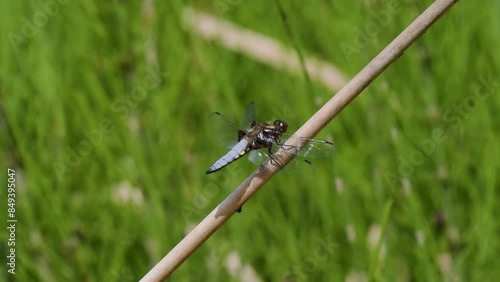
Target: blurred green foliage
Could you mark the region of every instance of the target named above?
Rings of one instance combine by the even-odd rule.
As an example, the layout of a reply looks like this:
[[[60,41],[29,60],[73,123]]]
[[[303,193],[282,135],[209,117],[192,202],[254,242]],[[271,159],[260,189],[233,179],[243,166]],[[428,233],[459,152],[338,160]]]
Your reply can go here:
[[[205,118],[216,110],[239,122],[249,101],[256,101],[256,112],[263,121],[285,116],[292,133],[335,93],[324,87],[229,50],[217,42],[206,42],[183,23],[183,10],[189,6],[273,38],[303,54],[327,60],[351,78],[433,1],[314,1],[306,5],[300,1],[282,2],[287,22],[283,21],[274,2],[216,0],[212,2],[167,1],[161,2],[88,1],[84,2],[48,0],[44,1],[3,1],[0,5],[1,16],[0,79],[0,113],[2,181],[1,222],[5,224],[7,168],[16,170],[16,276],[7,273],[6,261],[8,232],[1,231],[1,281],[137,281],[197,223],[255,169],[243,159],[210,176],[203,172],[226,151],[215,142]],[[231,274],[226,265],[230,254],[238,254],[242,264],[250,267],[262,281],[345,281],[359,276],[378,281],[490,281],[499,276],[499,146],[500,124],[496,114],[500,106],[500,35],[499,2],[495,0],[478,3],[461,0],[320,133],[319,138],[333,137],[339,151],[333,159],[315,161],[316,173],[313,177],[277,176],[235,216],[184,263],[172,276],[173,281],[241,281],[239,274]]]

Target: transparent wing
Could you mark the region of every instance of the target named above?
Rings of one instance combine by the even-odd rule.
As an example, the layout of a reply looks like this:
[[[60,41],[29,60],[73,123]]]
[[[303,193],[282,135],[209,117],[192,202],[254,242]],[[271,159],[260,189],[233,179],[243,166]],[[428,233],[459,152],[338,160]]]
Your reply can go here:
[[[232,122],[227,118],[217,111],[209,115],[209,121],[211,128],[211,130],[218,143],[222,146],[228,148],[233,148],[238,142],[238,133],[241,129]]]
[[[303,146],[299,151],[297,147],[291,146],[285,146],[284,144],[292,135],[284,133],[281,138],[281,148],[292,154],[308,158],[320,158],[333,156],[335,153],[335,147],[334,143],[329,141],[317,139],[301,137],[300,138],[303,142],[307,142],[307,144]]]
[[[249,129],[253,127],[257,124],[257,119],[254,108],[254,103],[253,101],[248,104],[244,117],[242,125],[244,129]]]
[[[291,160],[289,164],[285,166],[282,170],[282,174],[283,173],[287,175],[301,175],[303,176],[308,175],[312,175],[316,172],[315,171],[313,164],[306,159],[298,156]]]
[[[314,167],[311,162],[301,157],[296,157],[290,161],[287,165],[283,167],[280,161],[275,154],[273,156],[271,162],[278,165],[282,167],[280,173],[288,175],[311,175],[315,173]],[[248,157],[251,162],[257,165],[262,165],[266,160],[270,158],[267,149],[262,149],[258,150],[254,150],[250,152]]]
[[[265,149],[260,149],[258,150],[253,150],[248,153],[248,159],[253,163],[257,165],[262,165],[269,157],[267,153],[266,154]]]

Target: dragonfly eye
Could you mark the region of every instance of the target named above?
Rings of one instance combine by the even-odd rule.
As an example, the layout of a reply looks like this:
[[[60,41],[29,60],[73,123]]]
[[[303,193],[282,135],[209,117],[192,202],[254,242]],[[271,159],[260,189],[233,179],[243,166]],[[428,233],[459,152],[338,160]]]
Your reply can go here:
[[[279,131],[283,133],[286,132],[287,128],[287,124],[284,122],[280,120],[276,120],[274,123],[274,125]]]

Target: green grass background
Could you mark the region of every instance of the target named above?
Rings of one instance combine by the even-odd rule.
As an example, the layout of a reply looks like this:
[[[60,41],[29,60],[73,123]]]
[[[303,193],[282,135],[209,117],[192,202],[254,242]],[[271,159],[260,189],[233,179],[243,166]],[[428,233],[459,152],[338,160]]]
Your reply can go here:
[[[253,100],[261,120],[286,119],[292,133],[334,94],[323,86],[257,62],[213,42],[203,41],[182,22],[182,11],[188,5],[273,38],[292,48],[293,39],[304,55],[318,57],[334,64],[348,77],[352,77],[433,1],[422,1],[286,1],[283,5],[287,21],[283,22],[274,1],[157,1],[145,8],[150,1],[127,3],[123,1],[2,1],[0,5],[0,69],[1,223],[5,226],[7,168],[16,169],[17,187],[16,276],[6,273],[7,232],[1,227],[1,281],[137,281],[195,225],[255,169],[244,159],[210,176],[203,172],[226,151],[212,137],[206,116],[216,110],[239,123],[247,103]],[[320,138],[332,137],[338,147],[336,157],[315,162],[316,174],[312,177],[276,176],[196,252],[172,275],[172,281],[243,281],[241,277],[230,274],[225,264],[229,253],[236,252],[244,265],[249,265],[263,281],[340,281],[360,275],[372,281],[492,281],[500,276],[499,140],[500,76],[500,1],[460,1],[319,134]],[[128,182],[143,199],[137,203],[115,201],[118,186]],[[357,31],[373,28],[366,42],[356,42]],[[157,83],[147,84],[150,71],[160,74]],[[382,25],[376,24],[391,7],[397,7]],[[382,236],[373,246],[368,243],[378,229]],[[452,274],[441,271],[447,257]],[[353,53],[346,53],[342,46],[355,47]],[[292,30],[293,38],[287,36],[286,25]]]

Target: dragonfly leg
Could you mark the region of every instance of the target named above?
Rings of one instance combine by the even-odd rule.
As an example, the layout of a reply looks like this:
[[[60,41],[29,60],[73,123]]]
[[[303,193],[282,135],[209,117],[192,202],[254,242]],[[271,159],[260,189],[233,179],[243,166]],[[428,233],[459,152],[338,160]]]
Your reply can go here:
[[[280,169],[284,168],[282,166],[277,159],[274,158],[274,153],[272,152],[272,148],[270,147],[269,146],[268,151],[269,157],[271,161],[271,162],[275,162],[273,163],[281,168]]]
[[[293,145],[288,145],[282,144],[281,147],[282,148],[288,152],[289,153],[295,155],[299,154],[298,153],[297,147]]]

